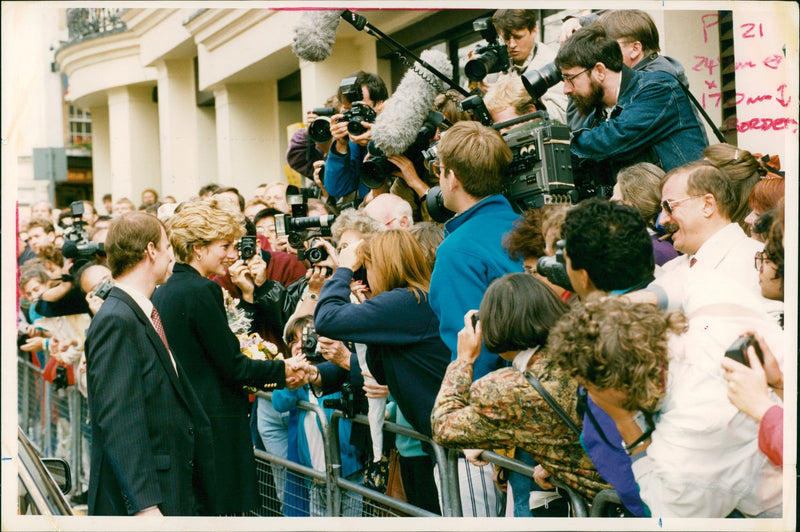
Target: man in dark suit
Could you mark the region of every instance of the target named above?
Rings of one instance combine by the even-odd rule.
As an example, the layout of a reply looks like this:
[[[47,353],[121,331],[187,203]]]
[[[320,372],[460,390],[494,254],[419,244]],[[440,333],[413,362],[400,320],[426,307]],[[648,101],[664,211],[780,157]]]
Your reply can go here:
[[[159,317],[149,299],[156,286],[165,282],[170,273],[173,255],[163,224],[156,217],[140,212],[130,212],[111,222],[105,245],[109,265],[116,284],[92,321],[85,344],[88,380],[88,399],[92,430],[91,467],[88,502],[90,515],[214,515],[208,501],[215,482],[212,435],[209,420],[180,366],[170,353]]]

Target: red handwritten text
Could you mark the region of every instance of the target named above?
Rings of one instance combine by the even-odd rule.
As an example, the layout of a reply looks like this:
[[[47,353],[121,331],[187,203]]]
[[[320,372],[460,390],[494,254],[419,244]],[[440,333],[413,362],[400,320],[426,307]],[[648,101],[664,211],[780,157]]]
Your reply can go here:
[[[723,101],[721,92],[708,93],[707,96],[713,103],[713,107],[717,108],[721,105],[726,108],[736,106],[741,104],[748,105],[756,104],[767,101],[774,100],[779,103],[782,107],[788,107],[791,100],[790,96],[786,100],[785,92],[787,85],[783,84],[776,88],[777,94],[762,94],[748,95],[738,92]],[[705,92],[702,96],[703,107],[706,108],[706,95]]]
[[[727,120],[726,125],[729,129],[735,127],[740,134],[751,130],[768,131],[776,131],[787,130],[793,127],[792,134],[797,132],[798,121],[791,118],[754,118],[747,120],[740,121],[735,117],[731,117]]]
[[[718,14],[706,14],[701,17],[703,26],[704,42],[707,43],[708,41],[708,36],[707,29],[719,24],[719,18]]]
[[[694,71],[700,71],[707,68],[709,75],[713,75],[714,69],[719,67],[720,63],[719,57],[715,58],[711,58],[704,56],[694,56],[698,61],[693,68]]]
[[[763,60],[763,64],[767,67],[773,69],[777,69],[782,61],[782,56],[777,54],[768,57]]]
[[[742,34],[742,38],[747,39],[756,37],[756,28],[759,37],[764,37],[763,24],[746,23],[739,26],[744,30]]]

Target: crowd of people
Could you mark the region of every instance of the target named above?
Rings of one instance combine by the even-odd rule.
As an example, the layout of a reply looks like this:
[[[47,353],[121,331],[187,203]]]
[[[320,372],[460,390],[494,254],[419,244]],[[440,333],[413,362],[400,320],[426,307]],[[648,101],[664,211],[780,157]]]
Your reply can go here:
[[[92,432],[88,506],[91,515],[249,515],[258,505],[254,448],[323,472],[326,464],[320,421],[297,402],[325,405],[352,392],[355,412],[368,415],[369,428],[345,420],[339,425],[341,476],[385,492],[391,453],[396,453],[407,502],[434,513],[443,513],[435,453],[427,442],[400,435],[385,439],[382,425],[388,418],[459,452],[458,474],[463,516],[497,516],[497,497],[510,490],[514,516],[540,515],[533,501],[557,498],[554,483],[569,486],[589,503],[603,489],[614,488],[627,515],[670,517],[778,517],[782,516],[783,410],[784,178],[776,162],[727,143],[710,145],[686,92],[682,66],[659,53],[656,27],[645,12],[628,10],[566,21],[557,52],[537,41],[536,19],[529,10],[497,10],[493,20],[509,52],[509,71],[475,86],[497,122],[543,108],[571,127],[570,147],[580,201],[521,210],[503,194],[505,177],[515,155],[500,132],[457,108],[453,91],[433,104],[447,119],[434,136],[436,158],[427,165],[413,154],[388,156],[391,170],[377,189],[359,179],[374,124],[365,120],[354,133],[345,114],[357,102],[379,113],[390,95],[379,75],[354,72],[357,95],[341,90],[330,98],[329,139],[320,141],[301,128],[291,140],[287,160],[309,186],[299,191],[278,179],[258,186],[247,196],[232,186],[209,185],[179,201],[146,188],[138,210],[129,199],[104,198],[105,216],[86,201],[63,217],[42,201],[19,227],[20,350],[42,367],[68,367],[70,380],[88,399]],[[280,516],[324,516],[320,488],[273,464]],[[525,90],[520,76],[553,60],[564,81],[535,98]],[[536,469],[533,478],[501,471],[482,457],[483,450],[499,450]],[[450,219],[439,224],[429,207],[437,186]],[[247,398],[254,390],[273,390],[271,397]]]

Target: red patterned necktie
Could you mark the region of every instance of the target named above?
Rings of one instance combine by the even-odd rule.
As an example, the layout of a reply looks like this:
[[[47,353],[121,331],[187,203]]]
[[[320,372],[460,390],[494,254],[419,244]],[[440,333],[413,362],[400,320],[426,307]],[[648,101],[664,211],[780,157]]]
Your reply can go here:
[[[692,268],[697,262],[697,260],[694,256],[690,261],[690,268]]]
[[[162,341],[169,352],[169,346],[167,340],[160,317],[159,313],[154,306],[151,313],[151,317],[154,327]]]

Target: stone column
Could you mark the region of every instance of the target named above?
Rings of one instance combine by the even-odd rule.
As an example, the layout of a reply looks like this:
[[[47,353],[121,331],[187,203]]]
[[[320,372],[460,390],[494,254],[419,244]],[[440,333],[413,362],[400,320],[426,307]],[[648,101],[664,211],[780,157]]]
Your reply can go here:
[[[229,84],[215,90],[218,172],[218,183],[224,186],[236,186],[244,196],[256,187],[259,183],[283,179],[282,165],[284,160],[279,148],[279,130],[277,88],[276,80],[262,83],[251,83]]]
[[[161,182],[158,105],[152,101],[153,87],[126,86],[108,90],[108,99],[111,177],[113,187],[112,194],[115,202],[125,196],[138,206],[141,201],[141,191],[146,188],[160,189]]]
[[[161,184],[157,189],[160,195],[172,195],[179,201],[187,199],[199,189],[199,161],[198,110],[196,99],[194,79],[194,67],[192,58],[159,61],[156,66],[158,73],[158,119],[161,153]]]
[[[93,186],[93,202],[99,213],[107,214],[103,208],[102,196],[112,192],[110,150],[109,109],[107,105],[90,108],[92,120],[92,164]]]

